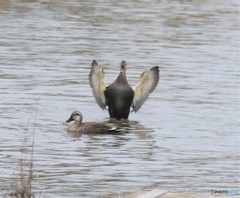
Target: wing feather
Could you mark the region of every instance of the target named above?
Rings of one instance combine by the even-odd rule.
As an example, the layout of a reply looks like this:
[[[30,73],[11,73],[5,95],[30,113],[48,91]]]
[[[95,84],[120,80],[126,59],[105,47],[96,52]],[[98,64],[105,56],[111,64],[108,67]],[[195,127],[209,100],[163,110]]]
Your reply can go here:
[[[158,83],[159,79],[159,68],[157,65],[149,70],[147,70],[141,74],[140,78],[138,82],[135,87],[133,87],[134,92],[134,96],[132,104],[132,111],[137,112],[141,107],[147,99],[149,95],[156,87]]]
[[[89,73],[89,77],[90,85],[93,91],[93,94],[97,103],[102,109],[106,109],[106,100],[104,92],[106,89],[106,85],[107,87],[104,77],[104,71],[102,67],[98,65],[98,63],[94,60],[93,59],[90,75]]]

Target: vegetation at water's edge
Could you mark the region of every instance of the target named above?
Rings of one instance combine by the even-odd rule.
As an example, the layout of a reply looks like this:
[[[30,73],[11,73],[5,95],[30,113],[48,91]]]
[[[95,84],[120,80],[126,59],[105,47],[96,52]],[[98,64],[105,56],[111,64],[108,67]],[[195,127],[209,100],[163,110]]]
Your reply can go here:
[[[36,115],[37,113],[35,112],[33,127],[31,134],[30,151],[30,159],[27,159],[26,154],[26,152],[29,147],[27,147],[27,138],[28,134],[27,133],[28,129],[29,121],[28,122],[27,128],[25,133],[23,142],[22,146],[20,150],[21,151],[21,155],[20,162],[17,169],[15,173],[14,172],[12,177],[11,184],[11,188],[9,191],[8,196],[12,198],[30,198],[35,197],[35,194],[32,189],[32,185],[34,178],[34,173],[33,169],[34,165],[34,143],[35,133],[36,119]]]

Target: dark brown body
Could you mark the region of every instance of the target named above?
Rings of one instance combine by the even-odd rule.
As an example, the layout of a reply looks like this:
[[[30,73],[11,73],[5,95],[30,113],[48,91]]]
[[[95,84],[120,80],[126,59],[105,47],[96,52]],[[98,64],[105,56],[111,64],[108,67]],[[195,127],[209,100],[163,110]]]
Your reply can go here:
[[[74,132],[88,134],[106,134],[111,132],[115,132],[116,130],[116,128],[109,126],[108,126],[104,124],[93,122],[88,122],[84,123],[80,123],[82,124],[76,123],[75,123],[69,126],[67,130],[69,131],[67,132]]]
[[[128,119],[129,113],[130,113],[130,109],[133,99],[134,95],[134,91],[128,83],[126,79],[125,72],[120,72],[120,73],[117,79],[111,84],[106,88],[105,95],[107,102],[110,118],[114,118],[118,120],[122,119]]]

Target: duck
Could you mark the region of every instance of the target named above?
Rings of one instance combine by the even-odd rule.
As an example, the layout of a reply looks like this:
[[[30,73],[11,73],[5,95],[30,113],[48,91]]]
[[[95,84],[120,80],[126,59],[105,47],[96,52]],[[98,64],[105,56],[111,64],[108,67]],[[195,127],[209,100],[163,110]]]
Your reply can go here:
[[[130,112],[137,112],[142,106],[147,99],[150,93],[152,93],[157,86],[159,79],[159,66],[155,66],[150,69],[143,72],[140,77],[136,85],[132,87],[129,84],[126,77],[127,62],[123,60],[120,64],[120,72],[115,81],[108,86],[104,77],[105,75],[103,67],[98,65],[97,61],[94,59],[91,65],[91,70],[89,76],[89,80],[92,91],[95,99],[100,108],[107,110],[106,106],[108,109],[109,117],[118,120],[124,119],[128,119]],[[131,107],[133,109],[130,111]]]
[[[117,127],[107,125],[102,123],[92,122],[87,122],[83,123],[83,117],[81,112],[79,111],[74,111],[71,115],[68,120],[67,120],[62,123],[66,125],[69,123],[73,121],[74,121],[74,123],[68,126],[67,131],[70,132],[78,133],[95,134],[103,134],[107,133],[116,132],[117,131]]]

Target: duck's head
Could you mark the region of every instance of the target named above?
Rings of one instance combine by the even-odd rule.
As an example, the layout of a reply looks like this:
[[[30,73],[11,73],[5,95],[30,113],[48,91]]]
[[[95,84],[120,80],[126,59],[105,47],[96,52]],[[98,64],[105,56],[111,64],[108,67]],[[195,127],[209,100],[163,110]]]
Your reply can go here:
[[[124,72],[125,74],[127,66],[127,62],[124,60],[122,61],[121,62],[121,72]]]
[[[82,112],[77,111],[74,111],[69,118],[69,119],[64,122],[64,124],[68,124],[69,122],[74,121],[80,124],[82,123],[83,117],[81,113]]]

